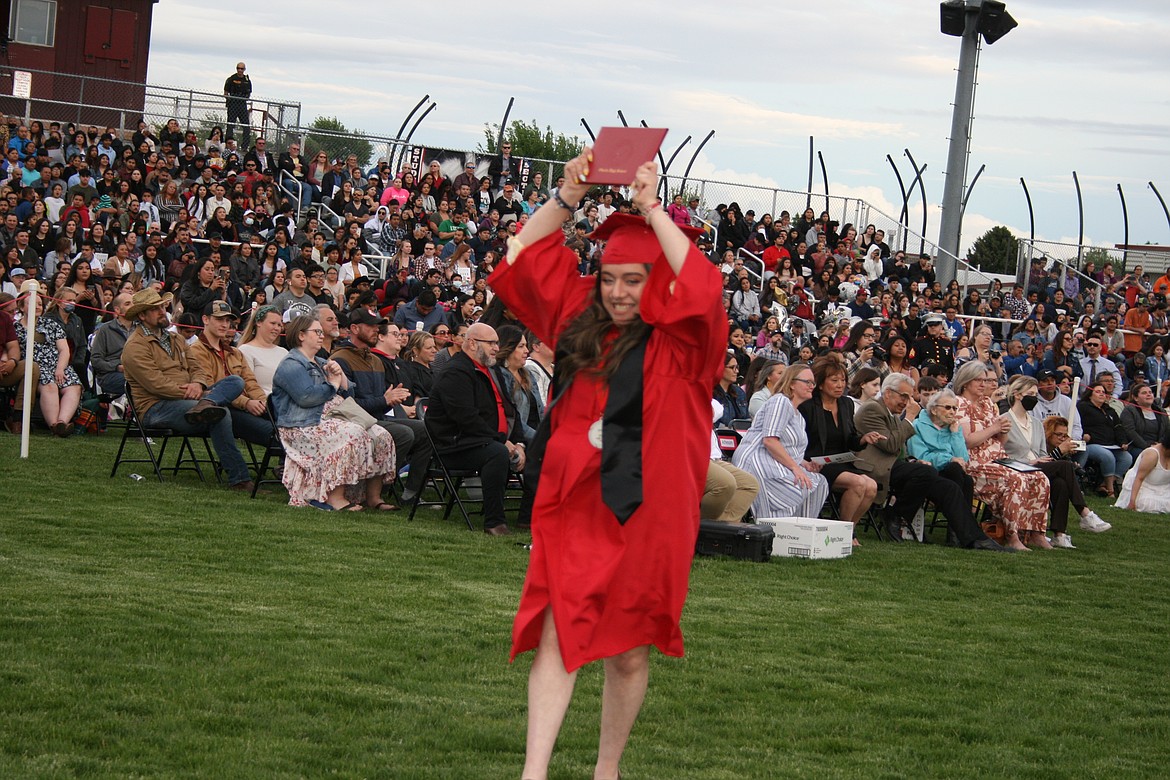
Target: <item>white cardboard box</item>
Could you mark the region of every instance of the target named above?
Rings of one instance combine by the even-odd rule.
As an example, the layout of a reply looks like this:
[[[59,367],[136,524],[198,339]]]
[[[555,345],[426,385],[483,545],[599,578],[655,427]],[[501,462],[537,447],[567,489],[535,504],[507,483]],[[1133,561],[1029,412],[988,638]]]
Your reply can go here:
[[[849,522],[799,517],[757,518],[757,524],[770,526],[775,533],[771,555],[782,557],[798,557],[814,559],[828,559],[841,558],[851,555],[853,526]]]

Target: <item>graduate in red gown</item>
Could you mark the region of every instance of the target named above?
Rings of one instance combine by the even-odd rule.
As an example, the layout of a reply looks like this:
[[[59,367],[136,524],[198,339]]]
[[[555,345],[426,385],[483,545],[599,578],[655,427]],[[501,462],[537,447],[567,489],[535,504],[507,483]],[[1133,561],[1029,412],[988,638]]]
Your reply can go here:
[[[576,255],[563,246],[562,223],[585,195],[590,148],[565,167],[566,185],[532,217],[489,282],[511,311],[557,353],[552,405],[528,457],[540,465],[532,519],[533,541],[530,564],[513,630],[512,656],[537,648],[529,680],[529,717],[524,778],[545,779],[552,750],[571,696],[578,667],[603,658],[605,674],[596,778],[617,778],[619,760],[646,693],[651,644],[667,655],[682,656],[683,645],[679,622],[686,596],[710,448],[710,389],[720,374],[727,333],[719,273],[661,207],[657,197],[657,166],[651,161],[637,171],[632,200],[642,216],[612,215],[592,237],[607,241],[599,277],[579,277]]]

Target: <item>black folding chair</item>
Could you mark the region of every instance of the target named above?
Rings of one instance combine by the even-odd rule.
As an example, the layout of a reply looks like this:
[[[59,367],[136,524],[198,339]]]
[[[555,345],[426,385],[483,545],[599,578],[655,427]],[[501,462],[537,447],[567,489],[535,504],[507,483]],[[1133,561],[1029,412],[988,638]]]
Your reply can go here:
[[[218,479],[219,466],[213,454],[207,436],[177,434],[172,428],[144,425],[134,403],[129,381],[126,386],[126,408],[123,420],[125,426],[110,476],[114,477],[122,464],[149,463],[159,481],[163,483],[163,464],[167,447],[171,439],[180,439],[178,454],[174,466],[169,468],[173,477],[180,471],[194,471],[201,481],[206,481],[200,463],[209,463]],[[146,458],[124,457],[127,444],[134,440],[145,446]],[[192,437],[201,440],[207,455],[206,461],[197,457],[191,442]],[[158,447],[157,455],[155,451],[156,442]]]
[[[282,484],[282,480],[278,475],[278,469],[282,468],[285,460],[285,451],[277,430],[275,415],[271,405],[271,399],[267,399],[265,406],[265,413],[272,426],[272,432],[260,458],[258,460],[252,443],[245,441],[249,454],[254,472],[254,483],[250,498],[255,498],[262,485],[269,484]],[[271,477],[265,476],[271,469]]]
[[[427,468],[426,479],[412,502],[408,520],[413,520],[419,506],[441,506],[445,508],[443,519],[449,518],[453,509],[457,506],[469,530],[475,530],[464,502],[474,503],[477,501],[469,496],[459,496],[465,480],[479,476],[478,471],[448,468],[438,453],[428,428],[424,424],[423,429],[431,445],[432,455]],[[419,398],[416,402],[417,418],[424,421],[429,402],[428,398]],[[437,501],[423,501],[423,494],[429,488],[439,496]],[[477,502],[482,504],[482,498]]]

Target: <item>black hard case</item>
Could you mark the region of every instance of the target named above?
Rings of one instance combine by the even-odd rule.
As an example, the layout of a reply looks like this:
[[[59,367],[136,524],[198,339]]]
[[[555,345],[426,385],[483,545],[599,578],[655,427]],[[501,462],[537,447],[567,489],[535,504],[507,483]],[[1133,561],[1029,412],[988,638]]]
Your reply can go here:
[[[774,533],[770,527],[743,523],[728,523],[701,519],[695,554],[713,556],[727,556],[739,559],[760,562],[767,562],[771,555]]]

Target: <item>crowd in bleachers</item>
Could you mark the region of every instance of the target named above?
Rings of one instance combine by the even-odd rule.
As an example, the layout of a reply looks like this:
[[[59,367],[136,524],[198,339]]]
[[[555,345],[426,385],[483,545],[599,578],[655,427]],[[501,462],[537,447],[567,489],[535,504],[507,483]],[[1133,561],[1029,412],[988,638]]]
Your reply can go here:
[[[510,237],[558,190],[519,163],[507,142],[491,157],[424,160],[392,170],[389,161],[304,155],[296,140],[276,150],[261,135],[243,149],[217,126],[203,138],[172,119],[157,129],[142,121],[134,132],[8,119],[0,196],[0,312],[8,351],[0,364],[0,385],[13,386],[25,370],[37,372],[39,416],[54,434],[68,437],[89,410],[124,409],[127,374],[120,355],[140,320],[125,315],[147,291],[165,300],[169,334],[206,354],[188,380],[206,389],[227,377],[210,369],[236,349],[250,397],[233,401],[237,424],[254,440],[268,435],[240,415],[267,419],[260,406],[286,353],[281,330],[300,317],[322,323],[321,357],[355,345],[350,323],[372,322],[368,348],[384,356],[382,389],[404,388],[371,413],[418,426],[414,407],[472,324],[515,325],[486,282]],[[712,394],[722,409],[716,424],[752,421],[744,436],[783,470],[760,469],[756,511],[816,513],[827,500],[841,516],[856,522],[892,490],[891,475],[876,480],[865,467],[884,434],[845,423],[877,404],[890,413],[908,393],[897,416],[964,432],[953,457],[934,470],[994,508],[1011,544],[1071,543],[1063,528],[1018,516],[993,496],[1008,478],[993,462],[1010,454],[1012,405],[1025,402],[1040,428],[1049,416],[1071,417],[1067,438],[1084,446],[1049,438],[1012,456],[1023,460],[1070,459],[1078,482],[1110,496],[1160,475],[1142,451],[1162,452],[1167,420],[1161,409],[1170,389],[1168,277],[1086,266],[1081,273],[1035,261],[1025,284],[963,289],[937,280],[932,259],[891,248],[880,229],[838,223],[827,213],[756,215],[733,203],[710,208],[676,194],[666,208],[673,221],[706,229],[698,245],[723,272],[730,331],[727,368]],[[584,276],[595,272],[603,246],[590,236],[610,215],[633,210],[622,188],[598,188],[562,228]],[[37,349],[28,361],[17,344],[20,285],[35,276],[46,296]],[[954,411],[929,405],[967,364],[985,367],[988,373],[954,390]],[[398,465],[426,463],[418,428],[395,436]],[[529,403],[530,383],[513,382],[507,388],[536,427],[544,398]],[[776,479],[802,490],[772,504]],[[527,375],[547,385],[548,356]],[[807,459],[847,453],[857,460],[818,464]],[[204,327],[211,319],[228,322],[209,337]],[[1089,512],[1088,531],[1106,525]],[[9,431],[19,430],[19,416],[8,415]],[[1084,398],[1068,397],[1078,379]],[[774,447],[791,433],[784,456]],[[965,523],[959,540],[972,541]]]

